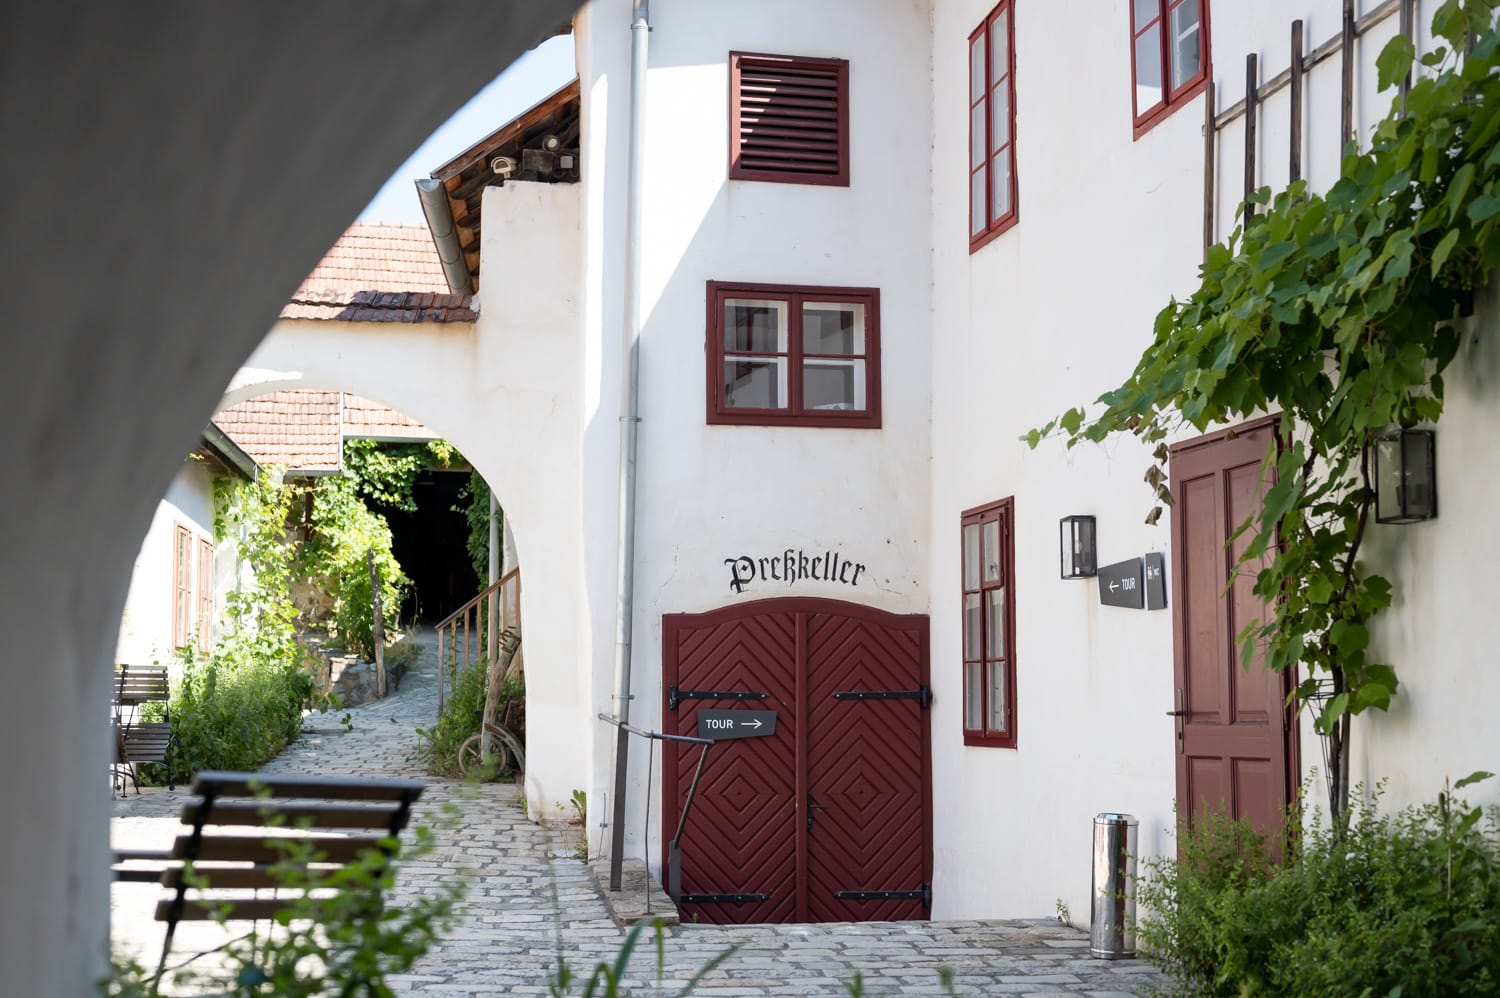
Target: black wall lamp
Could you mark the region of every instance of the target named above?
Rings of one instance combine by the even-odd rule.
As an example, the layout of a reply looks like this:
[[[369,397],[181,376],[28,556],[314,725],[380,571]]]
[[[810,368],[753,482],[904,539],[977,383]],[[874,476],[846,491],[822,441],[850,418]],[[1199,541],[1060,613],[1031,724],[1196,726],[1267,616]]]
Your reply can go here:
[[[1411,523],[1436,518],[1437,504],[1434,431],[1428,430],[1400,429],[1381,435],[1375,442],[1375,461],[1376,520],[1380,523]]]
[[[1097,555],[1095,517],[1091,515],[1072,515],[1061,518],[1060,526],[1061,579],[1081,579],[1097,576]]]

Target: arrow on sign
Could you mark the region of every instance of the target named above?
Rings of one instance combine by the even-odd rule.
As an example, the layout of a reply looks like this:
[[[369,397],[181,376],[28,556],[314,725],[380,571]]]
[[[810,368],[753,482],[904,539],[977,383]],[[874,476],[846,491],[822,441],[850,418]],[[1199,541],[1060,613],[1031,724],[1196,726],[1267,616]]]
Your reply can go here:
[[[1109,588],[1112,593],[1118,589],[1118,582],[1115,580],[1110,580]]]
[[[758,728],[762,727],[763,723],[759,719],[742,722],[742,726]]]

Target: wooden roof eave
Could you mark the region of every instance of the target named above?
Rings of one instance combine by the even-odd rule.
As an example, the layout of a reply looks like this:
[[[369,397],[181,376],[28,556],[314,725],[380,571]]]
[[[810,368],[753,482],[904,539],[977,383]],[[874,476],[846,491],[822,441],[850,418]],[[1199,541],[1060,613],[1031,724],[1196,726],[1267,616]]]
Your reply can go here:
[[[447,185],[449,180],[476,166],[483,165],[486,170],[491,154],[500,147],[517,139],[548,116],[559,116],[568,103],[579,101],[581,91],[579,78],[575,78],[557,90],[432,172],[431,176]]]

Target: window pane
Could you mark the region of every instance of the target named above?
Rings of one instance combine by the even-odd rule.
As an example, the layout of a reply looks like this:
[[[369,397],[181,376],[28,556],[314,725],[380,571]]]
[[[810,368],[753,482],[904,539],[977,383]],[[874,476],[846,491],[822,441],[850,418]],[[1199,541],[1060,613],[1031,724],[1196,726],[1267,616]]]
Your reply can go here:
[[[786,361],[781,359],[725,358],[725,402],[727,406],[770,409],[784,408],[787,404],[786,375]]]
[[[982,101],[971,108],[971,158],[970,169],[982,165],[985,157],[986,139],[985,123],[986,115],[986,103]]]
[[[986,727],[994,731],[1007,731],[1006,717],[1005,664],[998,662],[991,662],[986,664],[989,697]]]
[[[978,662],[965,663],[964,702],[964,725],[966,729],[978,730],[982,728],[982,688],[981,675],[982,665]]]
[[[992,111],[992,126],[990,132],[992,150],[997,151],[1010,141],[1010,97],[1008,83],[1003,83],[992,92],[990,104]]]
[[[1198,73],[1201,67],[1200,52],[1200,15],[1197,0],[1186,0],[1171,12],[1172,61],[1171,88],[1175,90]]]
[[[995,157],[992,166],[992,175],[994,179],[992,221],[997,221],[1011,212],[1011,176],[1010,172],[1011,150],[1007,149]]]
[[[983,524],[984,581],[989,582],[1000,581],[1000,523],[994,519]]]
[[[1142,28],[1159,14],[1159,0],[1133,0],[1134,20],[1134,29],[1132,34],[1139,33]]]
[[[865,393],[865,360],[810,360],[804,364],[803,393],[803,406],[807,409],[863,410],[866,406]]]
[[[1009,10],[1002,12],[992,24],[991,34],[992,64],[991,81],[998,81],[1009,73]]]
[[[971,44],[971,92],[970,99],[971,103],[983,96],[987,85],[985,61],[985,35],[978,35]]]
[[[984,231],[987,225],[986,211],[987,213],[986,188],[988,172],[985,167],[981,167],[971,176],[971,234],[978,234]]]
[[[786,329],[787,303],[778,301],[730,299],[725,302],[725,351],[732,352],[784,353],[787,349],[787,334]]]
[[[858,356],[864,354],[864,336],[865,318],[863,305],[851,303],[807,303],[802,313],[803,349],[806,354],[837,354]]]
[[[1163,100],[1161,69],[1160,24],[1156,24],[1138,38],[1135,43],[1136,114],[1143,113]]]
[[[979,525],[974,523],[963,526],[963,589],[967,592],[977,590],[980,584],[979,565]]]
[[[1005,589],[1001,588],[985,591],[987,635],[985,657],[990,658],[1004,658],[1006,654],[1006,625],[1004,609],[1005,597]]]
[[[970,593],[964,597],[964,659],[981,659],[981,606],[979,593]]]

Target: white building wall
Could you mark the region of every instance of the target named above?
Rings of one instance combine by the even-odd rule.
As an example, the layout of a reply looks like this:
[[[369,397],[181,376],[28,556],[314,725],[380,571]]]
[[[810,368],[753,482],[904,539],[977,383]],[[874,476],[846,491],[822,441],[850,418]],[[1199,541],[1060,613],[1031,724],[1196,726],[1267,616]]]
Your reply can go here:
[[[897,0],[810,4],[776,0],[756,5],[753,18],[729,0],[659,0],[653,3],[646,145],[641,406],[632,721],[642,727],[661,729],[661,617],[776,596],[826,596],[901,613],[927,613],[930,264],[928,249],[928,5]],[[882,429],[709,426],[706,421],[705,292],[707,280],[880,289]],[[629,4],[593,4],[576,28],[584,96],[584,159],[589,231],[588,351],[599,349],[598,413],[586,412],[585,526],[592,605],[613,607],[614,575],[596,575],[596,564],[614,564],[620,362],[623,313],[625,98],[628,83]],[[728,54],[733,51],[848,59],[852,181],[848,188],[728,181]],[[832,551],[867,566],[857,586],[807,580],[731,589],[726,557],[783,555],[786,550]],[[632,746],[626,850],[658,860],[660,819],[642,836],[648,778],[645,745]],[[595,618],[597,709],[611,712],[612,615]],[[650,777],[653,816],[660,814],[660,753]],[[612,768],[611,750],[601,743],[597,766],[606,778]]]
[[[1097,515],[1101,564],[1170,549],[1170,511],[1154,529],[1141,522],[1153,501],[1141,479],[1149,455],[1129,439],[1066,450],[1055,440],[1030,453],[1017,436],[1121,383],[1152,339],[1152,319],[1171,297],[1192,291],[1202,255],[1202,96],[1133,141],[1127,0],[1017,3],[1015,29],[1019,224],[972,255],[967,249],[967,37],[994,6],[989,0],[937,0],[933,28],[933,329],[932,557],[934,714],[935,918],[1047,915],[1060,900],[1082,922],[1089,911],[1091,818],[1106,809],[1138,815],[1142,853],[1170,853],[1175,794],[1171,614],[1100,607],[1095,584],[1058,579],[1058,518],[1075,512]],[[1500,351],[1471,339],[1449,373],[1449,410],[1438,431],[1441,518],[1420,527],[1373,527],[1369,555],[1396,583],[1397,603],[1378,626],[1376,653],[1395,663],[1404,685],[1390,714],[1356,718],[1355,780],[1387,779],[1390,806],[1433,797],[1445,777],[1498,767],[1500,740],[1486,714],[1500,692],[1482,631],[1486,576],[1500,561],[1500,546],[1483,515],[1494,508],[1497,445],[1485,429],[1496,420]],[[960,729],[959,511],[1004,496],[1016,496],[1017,749],[965,748]],[[1221,110],[1244,95],[1244,53],[1259,52],[1263,80],[1287,67],[1290,21],[1305,18],[1309,49],[1339,31],[1339,4],[1331,0],[1275,0],[1251,5],[1214,0],[1211,12],[1213,62]],[[1306,174],[1323,189],[1337,176],[1338,62],[1320,65],[1308,83]],[[1223,131],[1218,149],[1218,236],[1228,235],[1242,188],[1243,130],[1239,123]],[[1266,103],[1260,130],[1258,183],[1287,181],[1287,96]],[[1360,48],[1356,110],[1364,133],[1389,105],[1375,96],[1374,59],[1394,20]],[[1302,776],[1321,768],[1320,743],[1303,720]],[[1500,787],[1485,784],[1474,798],[1500,801]],[[1478,321],[1493,322],[1497,302],[1491,294]],[[1327,796],[1321,779],[1311,783],[1314,802]],[[1418,22],[1429,21],[1435,4],[1422,2]]]
[[[178,524],[188,528],[193,536],[190,567],[193,589],[192,612],[197,615],[198,543],[203,540],[214,543],[212,474],[200,460],[186,459],[153,513],[151,523],[137,555],[117,641],[116,662],[135,664],[168,664],[173,648],[173,612],[176,592],[174,575],[175,529]],[[222,592],[218,591],[216,572],[215,612],[222,608]]]

